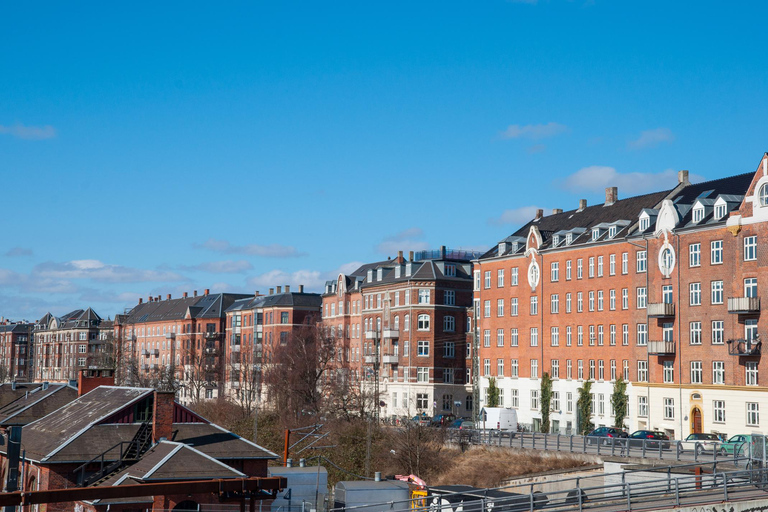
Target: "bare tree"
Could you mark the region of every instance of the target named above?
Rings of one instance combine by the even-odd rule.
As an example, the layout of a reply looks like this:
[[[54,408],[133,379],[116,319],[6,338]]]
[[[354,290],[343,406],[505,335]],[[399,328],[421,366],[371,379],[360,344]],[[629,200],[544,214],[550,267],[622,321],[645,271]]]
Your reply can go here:
[[[193,402],[197,403],[205,397],[205,391],[208,389],[217,388],[220,380],[219,350],[215,343],[210,341],[206,341],[201,349],[196,348],[193,342],[187,350],[184,359],[183,381],[181,386],[187,389]]]
[[[252,414],[258,403],[261,391],[261,350],[260,346],[253,347],[253,350],[241,350],[247,346],[243,345],[240,352],[233,352],[229,364],[229,368],[230,383],[237,389],[229,398],[240,407],[244,416],[248,416]]]

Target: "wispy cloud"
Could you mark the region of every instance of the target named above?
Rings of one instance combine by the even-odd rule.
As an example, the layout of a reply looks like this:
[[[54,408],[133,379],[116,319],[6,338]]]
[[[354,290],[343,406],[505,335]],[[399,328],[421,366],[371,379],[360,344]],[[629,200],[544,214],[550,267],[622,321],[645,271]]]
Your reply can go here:
[[[184,277],[174,272],[159,270],[142,269],[104,263],[98,260],[73,260],[68,262],[59,263],[55,262],[48,262],[37,265],[33,269],[33,275],[44,278],[69,280],[74,279],[86,279],[100,282],[121,283],[163,281],[183,281]]]
[[[525,206],[506,210],[498,217],[492,218],[488,220],[488,223],[492,225],[506,225],[510,224],[515,225],[522,225],[534,219],[539,208],[536,206]]]
[[[527,148],[527,153],[531,154],[535,154],[544,152],[546,149],[546,145],[544,144],[535,144]]]
[[[246,260],[226,260],[222,261],[215,261],[202,263],[194,266],[185,266],[180,268],[186,270],[192,270],[213,273],[240,273],[245,272],[253,268],[252,264]]]
[[[232,245],[229,241],[211,238],[201,244],[194,244],[194,248],[205,249],[226,254],[239,254],[266,257],[281,258],[306,256],[306,253],[298,252],[295,247],[276,244],[264,245],[256,244],[252,244],[241,246]]]
[[[374,248],[378,253],[390,256],[396,255],[399,250],[408,251],[414,251],[425,250],[429,248],[429,244],[424,240],[425,236],[423,230],[417,227],[413,227],[387,237]]]
[[[42,126],[25,126],[19,123],[17,123],[11,126],[0,125],[0,134],[10,135],[17,138],[29,140],[39,140],[48,139],[56,137],[57,133],[56,129],[52,126],[48,125]]]
[[[18,247],[14,247],[7,251],[5,254],[6,257],[28,257],[33,255],[33,251],[28,248]]]
[[[334,270],[326,271],[321,271],[306,269],[302,269],[294,271],[287,271],[279,269],[274,269],[248,279],[246,284],[252,289],[258,289],[264,294],[268,288],[277,286],[290,285],[295,291],[299,285],[305,285],[305,291],[322,291],[326,281],[336,279],[340,273],[347,274],[359,268],[362,264],[361,262],[353,261],[344,264]]]
[[[666,188],[673,188],[677,183],[677,171],[669,169],[656,173],[629,172],[623,173],[610,166],[590,166],[581,169],[569,176],[562,184],[562,188],[573,191],[602,192],[607,187],[617,186],[620,194],[625,196],[645,193]],[[691,174],[689,178],[691,182],[700,182],[704,180],[702,176]]]
[[[548,138],[564,133],[568,131],[568,127],[562,124],[554,122],[550,122],[546,124],[526,125],[518,125],[520,124],[511,125],[505,130],[499,134],[500,138],[505,139],[512,139],[525,138],[533,140]]]
[[[661,144],[674,141],[675,137],[671,130],[668,128],[661,127],[656,129],[643,131],[637,139],[628,142],[628,148],[634,150],[644,149],[656,147]]]

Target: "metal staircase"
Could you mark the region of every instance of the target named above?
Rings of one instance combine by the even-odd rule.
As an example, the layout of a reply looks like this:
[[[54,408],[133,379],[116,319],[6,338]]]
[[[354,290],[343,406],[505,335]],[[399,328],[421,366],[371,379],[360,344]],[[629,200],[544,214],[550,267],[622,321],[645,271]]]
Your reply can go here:
[[[79,486],[88,486],[102,482],[121,470],[137,461],[152,445],[152,425],[150,421],[142,423],[131,441],[123,441],[111,447],[96,457],[78,467],[74,471]],[[89,467],[97,463],[100,467],[94,472],[89,474]]]

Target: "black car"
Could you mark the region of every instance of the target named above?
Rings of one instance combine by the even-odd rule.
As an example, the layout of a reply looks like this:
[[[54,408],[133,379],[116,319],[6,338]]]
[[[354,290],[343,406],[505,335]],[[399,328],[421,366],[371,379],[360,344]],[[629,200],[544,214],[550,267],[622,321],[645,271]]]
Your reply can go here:
[[[610,438],[615,438],[620,439],[628,437],[628,433],[618,428],[612,427],[600,427],[587,434],[587,443],[591,445],[599,441],[597,438],[602,438],[602,444],[609,445],[614,442]]]
[[[628,442],[630,447],[642,447],[645,442],[646,449],[658,449],[660,445],[664,449],[669,449],[670,445],[669,436],[663,432],[659,431],[645,430],[638,430],[628,436]]]

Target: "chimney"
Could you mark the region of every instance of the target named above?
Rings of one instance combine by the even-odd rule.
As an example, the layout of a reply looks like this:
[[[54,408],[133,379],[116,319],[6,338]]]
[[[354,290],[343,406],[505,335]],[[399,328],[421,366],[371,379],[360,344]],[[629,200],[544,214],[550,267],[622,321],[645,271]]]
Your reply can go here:
[[[304,293],[304,285],[302,284],[300,285],[299,286],[299,293]]]
[[[686,186],[690,185],[689,178],[689,171],[687,170],[680,170],[678,173],[678,183],[682,185]]]
[[[148,298],[148,302],[151,302],[149,303],[153,302],[153,297],[151,296],[149,297]]]
[[[556,208],[552,210],[552,214],[554,215],[563,213],[563,209],[557,208]]]
[[[585,199],[580,199],[579,202],[579,207],[577,211],[583,211],[587,206],[587,200]]]
[[[534,220],[537,221],[543,218],[543,209],[537,209],[537,211],[536,216]]]
[[[618,191],[617,187],[607,187],[605,190],[605,202],[604,206],[609,206],[613,204],[617,201],[618,197]]]
[[[274,288],[269,288],[269,295],[273,295],[274,292]]]
[[[260,294],[259,290],[256,290],[254,294],[254,297],[259,297],[260,295]]]
[[[197,290],[194,290],[193,293],[193,297],[197,297]]]
[[[143,298],[140,297],[138,301],[139,306],[140,305],[143,304]]]
[[[162,438],[169,440],[171,439],[173,430],[174,404],[175,393],[171,391],[160,391],[154,390],[154,398],[152,422],[153,433],[152,437],[153,443],[157,443]]]
[[[84,369],[79,372],[77,381],[78,397],[87,393],[100,386],[114,386],[115,384],[114,373],[109,369]]]
[[[171,294],[167,294],[167,300],[171,300],[172,295]]]
[[[188,292],[184,292],[183,294],[183,298],[186,298],[184,299],[188,298]]]
[[[398,253],[397,259],[398,263],[402,263],[403,261],[403,252],[401,249]]]
[[[282,292],[282,286],[276,286],[276,292],[277,294],[281,294]]]
[[[157,302],[160,302],[161,300],[161,295],[158,295],[156,298]]]
[[[446,255],[446,246],[442,245],[441,247],[440,245],[440,259],[445,259]]]
[[[206,296],[209,295],[210,291],[209,289],[205,289],[204,291],[204,295]]]
[[[414,251],[409,251],[409,261],[413,261],[414,259]]]
[[[285,293],[290,293],[290,285],[285,285]]]

